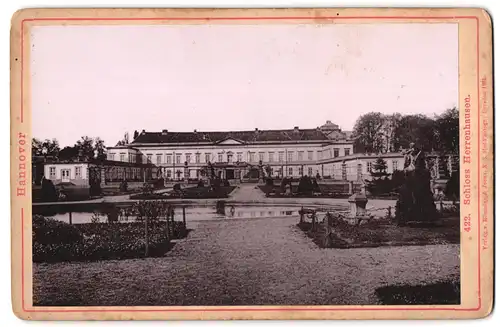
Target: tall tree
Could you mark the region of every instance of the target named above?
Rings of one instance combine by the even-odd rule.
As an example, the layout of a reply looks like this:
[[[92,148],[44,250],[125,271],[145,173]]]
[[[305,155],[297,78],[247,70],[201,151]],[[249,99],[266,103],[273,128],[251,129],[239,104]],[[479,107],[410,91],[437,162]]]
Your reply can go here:
[[[383,139],[382,127],[384,126],[385,120],[384,116],[380,113],[374,112],[370,112],[359,117],[355,124],[353,132],[353,136],[355,140],[355,144],[354,144],[356,152],[367,152],[372,153],[381,152],[383,149],[384,140]]]
[[[459,112],[457,108],[453,108],[447,110],[442,114],[435,118],[435,125],[436,133],[435,148],[440,151],[457,154],[459,150]]]
[[[94,150],[96,155],[96,159],[100,160],[104,160],[107,158],[106,151],[106,147],[103,140],[98,137],[96,137],[94,143]]]
[[[384,152],[393,152],[397,151],[395,144],[395,139],[396,131],[400,124],[403,116],[398,113],[394,113],[396,114],[388,115],[384,116],[384,122],[381,130],[383,141],[383,148]]]
[[[75,146],[66,146],[60,151],[59,156],[59,160],[64,161],[68,161],[77,160],[78,158],[78,148]]]
[[[39,140],[35,138],[33,138],[32,141],[32,156],[38,156],[42,155],[42,141]]]
[[[435,124],[433,119],[423,115],[406,115],[408,116],[403,116],[394,133],[394,145],[396,149],[401,148],[408,148],[411,142],[418,144],[423,150],[428,151],[434,150],[435,140]]]
[[[105,160],[106,158],[106,148],[103,140],[98,137],[94,138],[96,139],[87,136],[83,136],[72,146],[67,146],[62,149],[59,154],[59,159],[64,161],[81,160],[86,160],[86,161],[94,159]]]
[[[82,136],[81,139],[76,142],[76,147],[78,151],[78,156],[83,160],[88,160],[93,159],[95,155],[94,150],[94,140],[90,137],[86,136]]]
[[[43,141],[41,141],[33,137],[32,142],[32,155],[35,156],[43,156],[41,155],[57,157],[60,151],[59,142],[55,139],[51,139],[53,140],[46,139]]]
[[[379,157],[373,164],[373,166],[370,172],[371,180],[366,180],[367,190],[373,195],[378,195],[390,192],[390,181],[389,177],[390,175],[387,171],[387,162],[383,158]]]

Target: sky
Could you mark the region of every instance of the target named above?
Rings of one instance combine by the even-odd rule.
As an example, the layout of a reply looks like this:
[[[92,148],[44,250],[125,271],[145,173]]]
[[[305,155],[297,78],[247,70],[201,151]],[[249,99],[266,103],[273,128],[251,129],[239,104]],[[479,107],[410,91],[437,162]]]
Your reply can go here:
[[[226,131],[264,129],[315,128],[330,120],[345,130],[351,130],[360,115],[370,112],[435,115],[458,105],[458,26],[454,24],[337,24],[221,25],[37,26],[31,30],[30,65],[33,136],[42,139],[57,138],[61,146],[72,145],[83,135],[102,138],[108,146],[116,145],[126,131],[132,136],[134,130],[159,131],[166,129],[170,131]]]

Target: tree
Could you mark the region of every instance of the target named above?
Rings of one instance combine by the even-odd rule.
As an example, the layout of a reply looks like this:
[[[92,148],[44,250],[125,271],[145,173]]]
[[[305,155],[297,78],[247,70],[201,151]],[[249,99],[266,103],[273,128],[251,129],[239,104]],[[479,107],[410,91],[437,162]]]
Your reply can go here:
[[[370,173],[371,177],[371,180],[366,180],[367,185],[367,189],[372,195],[376,195],[385,194],[390,192],[391,185],[390,184],[391,182],[389,178],[390,173],[387,173],[387,164],[385,160],[380,157],[374,162],[372,169]]]
[[[402,115],[398,113],[394,113],[396,114],[388,115],[384,116],[384,122],[381,129],[382,136],[383,142],[383,152],[394,152],[397,150],[395,144],[395,135],[396,131],[400,124],[402,119]]]
[[[93,159],[95,155],[94,150],[94,140],[91,138],[87,136],[82,136],[80,140],[77,141],[75,146],[76,146],[79,153],[79,157],[83,160],[89,160]]]
[[[65,161],[79,160],[83,160],[88,161],[93,159],[104,160],[106,159],[106,147],[103,140],[98,137],[94,138],[96,139],[86,136],[82,136],[81,139],[76,142],[74,146],[67,146],[62,149],[59,153],[59,159]]]
[[[435,141],[435,123],[433,119],[423,115],[407,115],[402,117],[394,132],[394,145],[396,149],[401,148],[408,148],[410,143],[418,143],[423,151],[431,151],[434,149]]]
[[[106,160],[107,157],[106,152],[106,147],[103,140],[98,137],[96,137],[94,143],[94,150],[96,154],[96,159],[101,160]]]
[[[58,141],[55,139],[50,140],[46,138],[43,142],[33,137],[32,142],[32,156],[47,156],[56,157],[59,155],[60,149]]]
[[[60,151],[59,155],[59,159],[63,161],[70,161],[78,159],[78,148],[75,146],[66,146]]]
[[[39,140],[35,138],[33,138],[32,141],[32,156],[38,156],[42,155],[42,142]]]
[[[353,132],[355,152],[361,152],[376,153],[382,151],[384,142],[383,138],[382,127],[384,126],[385,120],[384,116],[380,113],[374,112],[370,112],[359,117],[355,124]]]
[[[459,150],[459,112],[457,108],[455,108],[446,110],[442,115],[436,116],[435,121],[435,128],[436,136],[434,148],[442,152],[458,154]]]

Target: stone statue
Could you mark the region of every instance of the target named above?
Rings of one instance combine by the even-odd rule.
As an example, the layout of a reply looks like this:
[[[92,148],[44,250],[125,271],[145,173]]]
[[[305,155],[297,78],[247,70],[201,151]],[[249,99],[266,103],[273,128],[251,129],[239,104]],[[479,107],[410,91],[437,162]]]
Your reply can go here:
[[[398,224],[403,225],[409,222],[433,222],[437,217],[437,212],[430,186],[430,173],[426,167],[425,154],[423,150],[416,147],[414,143],[410,143],[410,148],[403,152],[405,161],[404,165],[405,181],[400,189],[399,196],[396,206],[396,217]]]

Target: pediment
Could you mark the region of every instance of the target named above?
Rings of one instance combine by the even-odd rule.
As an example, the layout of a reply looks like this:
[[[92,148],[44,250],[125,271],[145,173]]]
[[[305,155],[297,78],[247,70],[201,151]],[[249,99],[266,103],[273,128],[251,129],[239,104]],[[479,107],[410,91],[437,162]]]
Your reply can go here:
[[[219,145],[239,145],[243,144],[243,142],[239,140],[232,138],[227,138],[218,142]]]

